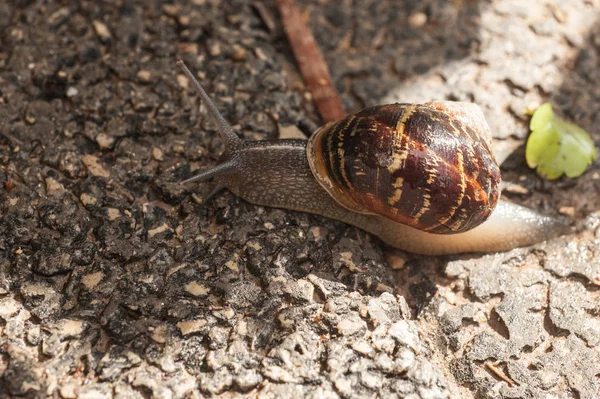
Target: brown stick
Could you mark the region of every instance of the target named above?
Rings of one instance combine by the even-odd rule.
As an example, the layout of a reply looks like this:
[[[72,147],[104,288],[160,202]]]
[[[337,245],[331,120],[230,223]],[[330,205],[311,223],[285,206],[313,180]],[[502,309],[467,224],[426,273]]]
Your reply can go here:
[[[343,108],[339,94],[333,83],[326,63],[310,29],[303,21],[300,10],[292,0],[276,0],[284,28],[304,81],[313,98],[319,112],[325,122],[335,121],[340,119],[346,114]]]

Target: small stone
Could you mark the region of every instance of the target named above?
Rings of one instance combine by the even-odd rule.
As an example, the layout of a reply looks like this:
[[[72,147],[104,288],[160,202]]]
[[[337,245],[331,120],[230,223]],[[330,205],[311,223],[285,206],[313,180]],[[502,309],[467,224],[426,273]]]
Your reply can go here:
[[[367,306],[368,315],[369,315],[374,326],[381,324],[385,324],[388,325],[401,318],[396,299],[394,296],[386,292],[379,297],[370,299]]]
[[[381,375],[368,371],[364,371],[360,373],[361,383],[367,387],[374,390],[379,390],[383,385],[383,383]]]
[[[232,59],[235,61],[241,61],[245,60],[246,56],[246,50],[242,47],[238,45],[234,45],[233,48],[234,51],[232,55]]]
[[[235,378],[235,385],[241,390],[245,392],[250,390],[260,384],[263,380],[262,375],[256,370],[252,369],[248,370],[249,369],[243,369]]]
[[[373,347],[363,340],[355,341],[352,345],[352,349],[361,354],[370,357],[373,355],[374,351]]]
[[[225,367],[224,367],[213,373],[204,373],[200,375],[200,389],[204,391],[208,392],[212,394],[211,396],[215,396],[229,389],[233,381],[232,373]]]
[[[146,83],[144,84],[151,83],[151,72],[147,70],[140,70],[137,74],[137,78],[140,82],[141,83]]]
[[[374,363],[377,368],[386,373],[390,373],[394,371],[395,365],[394,361],[391,359],[389,355],[384,352],[383,353],[376,354],[378,355],[374,358]]]
[[[508,183],[504,189],[507,192],[513,194],[525,195],[529,193],[529,190],[525,187],[519,184],[512,183]]]
[[[91,290],[95,288],[100,282],[104,277],[104,273],[100,272],[96,272],[94,273],[88,274],[84,276],[81,280],[85,287]]]
[[[152,238],[158,234],[159,234],[172,229],[165,223],[164,223],[154,229],[148,230],[148,237],[151,238]]]
[[[415,354],[412,350],[408,349],[403,349],[397,356],[395,360],[396,372],[398,373],[402,373],[408,369],[413,367],[415,362]]]
[[[551,389],[553,387],[557,385],[560,380],[560,376],[556,373],[552,371],[544,370],[539,370],[536,374],[541,388],[545,390]]]
[[[84,193],[80,195],[80,200],[84,206],[92,206],[96,204],[97,203],[97,199],[93,196],[89,194],[85,193]]]
[[[198,281],[193,281],[187,284],[186,284],[184,288],[186,292],[194,296],[206,296],[210,291],[210,289],[204,285],[197,282]]]
[[[70,11],[68,7],[64,7],[59,9],[53,13],[48,17],[48,25],[52,27],[53,28],[55,28],[61,25],[69,19]]]
[[[295,125],[278,125],[279,135],[280,139],[299,139],[304,140],[306,139],[306,135]]]
[[[372,340],[373,346],[376,350],[385,352],[389,354],[393,352],[395,347],[395,343],[393,339],[389,337],[384,337],[386,338],[373,338]]]
[[[52,177],[48,177],[45,181],[46,187],[46,191],[47,195],[54,195],[63,192],[65,188],[62,184],[53,178]]]
[[[558,212],[561,214],[565,216],[572,217],[575,215],[575,208],[571,206],[562,206],[564,207],[560,207]]]
[[[407,256],[399,252],[394,252],[396,253],[389,254],[386,258],[387,261],[391,269],[396,270],[398,270],[403,269],[407,261]]]
[[[196,43],[179,43],[179,49],[182,53],[189,54],[198,54],[198,44]]]
[[[66,92],[66,96],[69,98],[71,98],[77,96],[79,93],[78,89],[76,87],[70,86],[67,90]]]
[[[184,16],[179,16],[178,20],[181,25],[185,27],[189,26],[191,21],[191,18],[187,15],[182,15]]]
[[[171,17],[175,17],[178,15],[179,11],[179,7],[175,5],[171,4],[164,4],[162,7],[164,13],[169,16]]]
[[[208,323],[206,319],[200,319],[196,320],[182,321],[176,324],[179,329],[184,336],[198,332],[202,330],[204,326]]]
[[[164,159],[164,155],[162,150],[156,147],[155,146],[152,150],[152,154],[153,158],[157,161],[163,161]]]
[[[418,350],[420,346],[420,343],[416,326],[411,322],[405,320],[401,320],[391,325],[389,331],[389,335],[401,344],[405,345],[414,350]]]
[[[64,353],[66,344],[61,342],[60,337],[55,334],[43,338],[41,348],[41,352],[45,355],[51,357],[56,357]]]
[[[188,80],[186,76],[182,74],[178,74],[176,78],[179,86],[183,89],[187,89],[188,87]]]
[[[77,398],[76,392],[77,386],[75,383],[68,383],[61,386],[59,391],[62,398],[67,399],[73,399]]]
[[[417,12],[409,16],[408,20],[409,24],[417,28],[419,28],[423,26],[427,23],[428,18],[426,14],[422,12]]]
[[[339,377],[334,380],[334,384],[336,388],[338,391],[346,396],[351,397],[352,395],[352,382],[350,378]]]
[[[95,20],[92,23],[95,31],[101,40],[101,41],[106,42],[110,40],[111,38],[111,34],[107,26],[103,23],[99,21]]]
[[[213,57],[216,57],[220,55],[221,53],[221,48],[220,43],[215,41],[209,44],[208,49],[209,54]]]
[[[69,338],[76,338],[80,336],[84,332],[88,326],[86,322],[79,320],[68,319],[64,319],[55,324],[55,330],[59,337],[63,340]]]
[[[164,344],[167,341],[168,337],[168,326],[166,325],[161,325],[153,329],[151,336],[152,340],[160,344]]]
[[[21,308],[21,304],[12,298],[8,297],[0,300],[0,317],[6,321],[12,316],[18,313]]]
[[[100,148],[104,150],[112,148],[115,142],[115,141],[114,137],[109,136],[104,133],[100,133],[96,138],[96,142],[97,142]]]
[[[343,319],[343,320],[339,322],[336,328],[339,334],[347,336],[357,334],[361,332],[366,330],[366,324],[363,320],[358,321],[358,320]]]
[[[121,217],[122,215],[119,209],[113,208],[107,208],[106,210],[107,216],[110,221],[114,221]]]
[[[112,390],[110,384],[106,383],[93,383],[88,385],[84,385],[77,390],[77,399],[97,399],[112,398]]]
[[[87,168],[90,174],[94,176],[106,178],[110,178],[110,173],[99,163],[99,159],[92,155],[84,155],[81,159],[84,164]]]
[[[29,344],[36,346],[40,344],[41,342],[41,331],[39,326],[32,326],[27,329],[26,334],[26,339]]]
[[[314,238],[314,239],[318,241],[327,237],[328,231],[328,229],[323,227],[316,226],[312,227],[311,227],[309,231],[310,233]]]

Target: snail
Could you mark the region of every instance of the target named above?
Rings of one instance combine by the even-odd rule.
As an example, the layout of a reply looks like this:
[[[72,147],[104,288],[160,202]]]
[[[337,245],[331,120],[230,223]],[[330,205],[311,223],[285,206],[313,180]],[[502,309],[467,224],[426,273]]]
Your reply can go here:
[[[177,64],[193,84],[217,127],[225,146],[224,161],[216,166],[180,183],[182,184],[213,178],[217,184],[213,193],[224,188],[248,202],[259,205],[311,213],[342,221],[367,231],[391,246],[414,253],[433,255],[473,252],[499,252],[536,243],[567,233],[570,229],[562,219],[542,215],[522,206],[500,200],[500,171],[491,149],[491,133],[480,108],[474,104],[459,102],[433,102],[422,104],[392,104],[368,108],[319,128],[308,140],[244,141],[237,136],[185,64],[179,59]]]

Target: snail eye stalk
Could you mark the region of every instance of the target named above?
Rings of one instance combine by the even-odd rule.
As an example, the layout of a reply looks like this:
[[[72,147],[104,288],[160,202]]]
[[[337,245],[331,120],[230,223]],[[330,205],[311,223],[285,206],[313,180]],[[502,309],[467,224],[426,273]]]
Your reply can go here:
[[[242,146],[242,141],[236,134],[217,108],[209,96],[195,77],[182,60],[178,58],[177,65],[194,85],[201,99],[205,104],[211,118],[216,125],[221,137],[225,144],[226,153],[234,152],[237,149]]]

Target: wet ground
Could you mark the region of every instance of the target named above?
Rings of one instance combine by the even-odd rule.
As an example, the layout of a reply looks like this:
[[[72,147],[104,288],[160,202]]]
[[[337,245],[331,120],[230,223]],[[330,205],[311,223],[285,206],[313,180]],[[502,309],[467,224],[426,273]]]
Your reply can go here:
[[[306,97],[274,8],[245,1],[194,0],[186,3],[132,2],[56,2],[10,1],[0,3],[0,376],[0,397],[120,398],[225,396],[296,397],[369,397],[594,398],[600,393],[600,213],[600,165],[597,161],[582,178],[544,182],[525,166],[523,144],[528,132],[525,110],[549,100],[559,113],[591,132],[597,144],[600,140],[600,9],[598,0],[546,1],[321,1],[302,4],[348,110],[390,101],[473,100],[481,105],[492,128],[507,187],[503,196],[548,214],[566,213],[581,232],[549,242],[500,254],[423,258],[384,247],[375,237],[341,223],[306,214],[254,206],[223,192],[205,205],[200,199],[212,189],[209,183],[182,187],[177,182],[217,162],[222,145],[186,78],[174,67],[179,55],[198,73],[223,114],[246,139],[274,139],[296,126],[307,135],[320,124]]]

